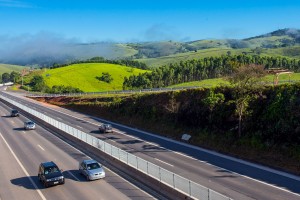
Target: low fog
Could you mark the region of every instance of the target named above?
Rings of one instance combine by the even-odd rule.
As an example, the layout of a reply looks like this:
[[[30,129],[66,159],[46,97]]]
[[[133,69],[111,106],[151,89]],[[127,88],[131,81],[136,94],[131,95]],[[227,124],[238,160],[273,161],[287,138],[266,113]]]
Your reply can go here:
[[[0,63],[23,65],[37,65],[41,67],[46,66],[50,66],[54,63],[65,63],[70,62],[75,60],[79,60],[88,59],[96,56],[100,56],[104,57],[108,59],[114,59],[114,44],[106,42],[93,43],[85,44],[75,39],[67,39],[61,36],[49,33],[39,33],[35,35],[23,35],[11,37],[10,36],[0,35]]]

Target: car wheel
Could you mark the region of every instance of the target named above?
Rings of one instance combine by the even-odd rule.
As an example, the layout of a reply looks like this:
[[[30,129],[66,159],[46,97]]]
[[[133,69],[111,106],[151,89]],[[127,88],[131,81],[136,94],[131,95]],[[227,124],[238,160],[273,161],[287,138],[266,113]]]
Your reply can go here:
[[[41,178],[39,174],[38,173],[38,178],[41,183]]]
[[[90,181],[89,176],[87,174],[86,179],[88,181]]]
[[[65,184],[65,178],[61,184],[63,184],[61,185]]]
[[[48,185],[45,181],[44,183],[44,187],[47,188],[48,186]]]

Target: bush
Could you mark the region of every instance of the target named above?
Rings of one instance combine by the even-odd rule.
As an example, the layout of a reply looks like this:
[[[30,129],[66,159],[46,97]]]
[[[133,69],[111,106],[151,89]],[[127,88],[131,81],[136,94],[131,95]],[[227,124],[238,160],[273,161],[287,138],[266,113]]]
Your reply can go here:
[[[97,80],[102,81],[107,83],[111,83],[109,82],[113,81],[113,79],[111,75],[112,74],[106,73],[108,72],[104,72],[103,71],[102,76],[98,77],[98,75],[96,78]]]

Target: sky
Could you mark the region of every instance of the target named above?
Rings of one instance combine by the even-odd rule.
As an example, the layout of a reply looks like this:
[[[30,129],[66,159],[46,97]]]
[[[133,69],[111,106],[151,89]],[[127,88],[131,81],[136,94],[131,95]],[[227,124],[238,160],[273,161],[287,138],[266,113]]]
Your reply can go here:
[[[300,29],[300,0],[208,0],[204,1],[200,0],[140,0],[136,1],[132,0],[23,0],[0,0],[0,40],[4,40],[11,41],[17,39],[32,37],[40,37],[43,35],[57,39],[75,41],[84,43],[105,41],[112,42],[131,42],[154,41],[168,40],[183,41],[190,41],[204,39],[241,39],[259,35],[284,28],[291,28]]]

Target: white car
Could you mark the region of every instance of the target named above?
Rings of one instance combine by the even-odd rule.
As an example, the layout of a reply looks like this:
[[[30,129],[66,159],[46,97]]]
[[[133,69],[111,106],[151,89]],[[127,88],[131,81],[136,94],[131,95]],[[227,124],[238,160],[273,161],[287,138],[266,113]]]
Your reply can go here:
[[[79,163],[79,173],[85,176],[88,181],[93,180],[105,178],[105,172],[101,164],[94,160],[83,160],[83,161]]]
[[[36,126],[34,122],[30,121],[26,121],[25,123],[24,121],[24,129],[27,130],[32,130],[36,128]]]

